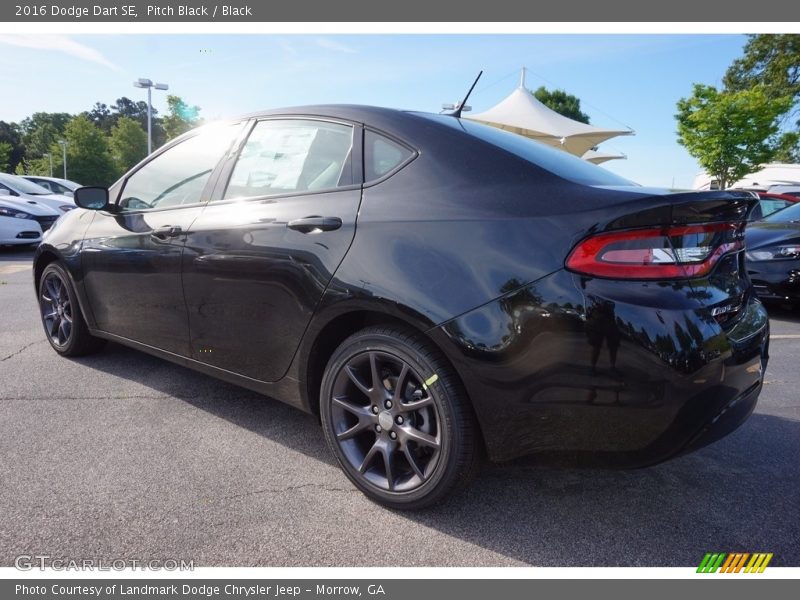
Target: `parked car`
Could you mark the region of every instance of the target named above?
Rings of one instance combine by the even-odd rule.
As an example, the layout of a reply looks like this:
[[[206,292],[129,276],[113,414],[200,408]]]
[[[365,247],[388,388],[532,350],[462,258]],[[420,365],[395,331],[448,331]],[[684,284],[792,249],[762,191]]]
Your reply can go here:
[[[767,192],[757,192],[759,198],[759,202],[752,210],[748,218],[749,221],[758,221],[776,212],[794,204],[800,201],[800,197],[796,197],[792,196]]]
[[[24,245],[40,243],[42,236],[42,228],[38,219],[49,214],[53,219],[58,218],[51,209],[44,207],[31,206],[27,207],[20,206],[19,201],[12,197],[6,196],[0,196],[0,245]]]
[[[41,176],[32,176],[26,175],[22,177],[38,185],[47,189],[52,193],[72,197],[76,189],[81,186],[77,183],[66,179]]]
[[[0,195],[8,195],[32,200],[55,209],[61,213],[66,212],[75,208],[75,204],[72,198],[58,194],[54,194],[49,190],[27,180],[20,176],[0,173]]]
[[[800,303],[800,204],[795,204],[765,218],[764,220],[748,225],[746,236],[747,254],[747,270],[757,293],[762,299],[794,303]]]
[[[796,198],[800,201],[800,184],[780,184],[776,185],[770,186],[768,190],[770,193],[774,193],[789,196]]]
[[[469,478],[484,450],[495,461],[533,453],[561,451],[627,465],[650,465],[707,444],[739,426],[754,409],[767,360],[768,316],[744,274],[743,226],[756,197],[739,191],[681,192],[643,188],[569,154],[516,135],[456,117],[367,107],[324,106],[271,111],[188,133],[155,152],[111,188],[80,188],[74,194],[80,209],[62,216],[35,254],[34,277],[45,335],[56,352],[67,357],[91,353],[110,339],[265,394],[319,416],[327,442],[347,477],[370,498],[394,508],[417,508],[438,501]]]

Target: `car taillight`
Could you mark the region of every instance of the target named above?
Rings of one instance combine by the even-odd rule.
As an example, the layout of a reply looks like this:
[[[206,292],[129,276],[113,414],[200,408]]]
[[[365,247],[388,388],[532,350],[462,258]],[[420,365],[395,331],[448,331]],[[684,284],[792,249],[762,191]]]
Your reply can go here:
[[[582,274],[617,279],[676,279],[698,277],[708,274],[723,254],[743,249],[742,234],[745,223],[713,223],[700,225],[676,226],[602,233],[584,239],[573,249],[566,261],[566,268]]]

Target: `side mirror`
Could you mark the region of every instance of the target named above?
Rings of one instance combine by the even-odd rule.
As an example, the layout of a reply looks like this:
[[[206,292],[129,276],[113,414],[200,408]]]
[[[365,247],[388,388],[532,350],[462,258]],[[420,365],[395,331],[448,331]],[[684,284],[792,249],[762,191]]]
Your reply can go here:
[[[103,187],[82,187],[75,190],[74,195],[74,201],[77,206],[85,209],[94,210],[103,210],[107,208],[109,203],[109,192],[107,188]]]

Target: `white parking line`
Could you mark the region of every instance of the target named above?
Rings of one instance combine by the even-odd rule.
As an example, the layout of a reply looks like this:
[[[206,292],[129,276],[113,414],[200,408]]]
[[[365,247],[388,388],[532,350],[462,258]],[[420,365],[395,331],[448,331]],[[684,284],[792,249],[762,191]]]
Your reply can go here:
[[[773,334],[775,335],[770,335],[770,339],[772,340],[779,339],[800,339],[800,334]]]
[[[0,266],[0,274],[11,274],[31,269],[31,264],[11,264],[9,265],[4,265]]]

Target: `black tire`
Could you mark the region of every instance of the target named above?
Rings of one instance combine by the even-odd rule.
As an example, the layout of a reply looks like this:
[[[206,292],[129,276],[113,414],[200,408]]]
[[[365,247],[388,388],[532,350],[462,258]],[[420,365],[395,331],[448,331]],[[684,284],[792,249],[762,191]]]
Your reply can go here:
[[[55,351],[64,356],[75,357],[89,354],[99,351],[105,344],[105,340],[95,337],[90,334],[78,302],[76,294],[69,277],[64,268],[55,262],[49,264],[43,271],[37,285],[41,319],[48,341]]]
[[[347,477],[367,496],[378,503],[395,509],[419,509],[435,504],[469,481],[479,464],[480,448],[478,429],[473,410],[459,379],[437,349],[422,335],[409,329],[393,326],[375,326],[363,330],[346,339],[334,352],[327,365],[321,385],[320,410],[326,440]]]

